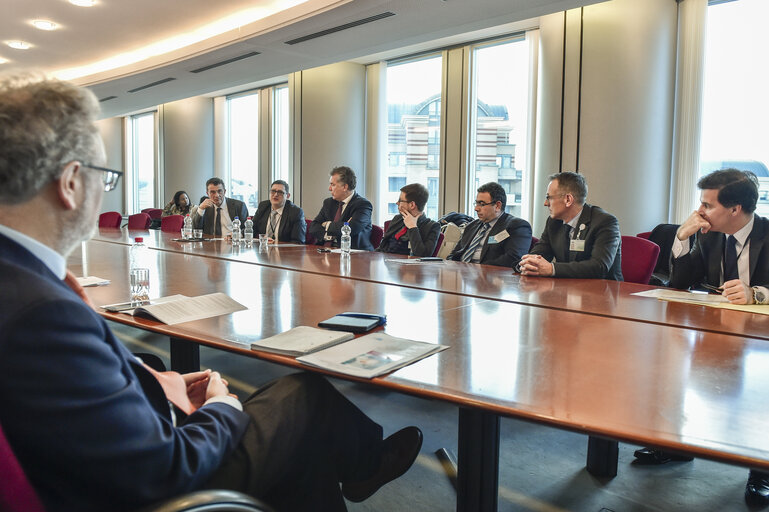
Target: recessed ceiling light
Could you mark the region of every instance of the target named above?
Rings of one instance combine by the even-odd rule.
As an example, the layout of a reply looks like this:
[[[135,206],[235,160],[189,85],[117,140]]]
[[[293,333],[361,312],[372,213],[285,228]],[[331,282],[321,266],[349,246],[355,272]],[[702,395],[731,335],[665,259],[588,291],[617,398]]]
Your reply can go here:
[[[9,60],[4,58],[0,57],[0,64],[3,64],[9,62]]]
[[[51,21],[47,20],[33,20],[32,25],[41,30],[50,31],[54,30],[58,28],[57,24]]]
[[[31,48],[30,44],[23,41],[17,40],[14,40],[10,41],[6,41],[6,44],[10,47],[15,49],[24,50]]]
[[[90,7],[96,4],[96,0],[69,0],[69,4],[70,3],[77,6],[84,7]]]

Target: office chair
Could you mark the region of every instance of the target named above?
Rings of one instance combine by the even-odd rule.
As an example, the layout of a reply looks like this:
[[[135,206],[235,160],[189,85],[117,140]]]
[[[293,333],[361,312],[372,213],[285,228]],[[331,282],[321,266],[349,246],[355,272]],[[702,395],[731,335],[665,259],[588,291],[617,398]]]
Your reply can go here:
[[[118,212],[111,211],[103,213],[99,216],[99,221],[98,226],[101,228],[119,228],[122,221],[122,215]]]
[[[184,222],[184,216],[180,215],[169,215],[161,219],[161,231],[168,232],[180,232],[183,226]]]
[[[440,232],[433,252],[431,256],[436,258],[442,246],[445,236],[443,232]]]
[[[310,226],[312,223],[312,219],[306,218],[305,219],[307,226],[305,238],[305,243],[308,245],[318,245],[318,243],[316,239],[310,232]]]
[[[377,225],[372,225],[372,227],[370,236],[370,240],[372,245],[374,249],[378,248],[383,238],[384,232],[383,228]]]
[[[151,217],[146,213],[137,213],[139,214],[130,215],[128,218],[128,222],[127,226],[129,230],[133,230],[138,229],[145,230],[149,228],[152,222]]]
[[[660,251],[660,247],[655,243],[645,239],[633,236],[622,236],[622,253],[621,268],[623,277],[626,282],[644,284],[648,284],[658,260]]]

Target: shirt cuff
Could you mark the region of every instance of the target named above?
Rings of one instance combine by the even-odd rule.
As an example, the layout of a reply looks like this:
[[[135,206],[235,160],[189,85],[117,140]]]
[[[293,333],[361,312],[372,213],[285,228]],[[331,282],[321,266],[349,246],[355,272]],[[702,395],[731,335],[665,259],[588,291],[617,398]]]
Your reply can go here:
[[[204,406],[213,403],[224,403],[240,411],[243,411],[242,404],[237,398],[228,395],[226,396],[216,396],[209,399],[203,404]]]
[[[673,258],[678,258],[685,254],[689,252],[689,241],[688,237],[685,241],[680,240],[677,236],[674,236],[673,244],[671,249],[671,253]]]

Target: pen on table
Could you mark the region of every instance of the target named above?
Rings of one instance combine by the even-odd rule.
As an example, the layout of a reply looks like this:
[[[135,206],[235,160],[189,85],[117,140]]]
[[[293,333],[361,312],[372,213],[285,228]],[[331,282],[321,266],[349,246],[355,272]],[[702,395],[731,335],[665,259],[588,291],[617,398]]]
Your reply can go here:
[[[720,294],[724,291],[722,287],[717,287],[710,285],[706,283],[701,283],[700,287],[701,286],[706,289],[717,293]]]

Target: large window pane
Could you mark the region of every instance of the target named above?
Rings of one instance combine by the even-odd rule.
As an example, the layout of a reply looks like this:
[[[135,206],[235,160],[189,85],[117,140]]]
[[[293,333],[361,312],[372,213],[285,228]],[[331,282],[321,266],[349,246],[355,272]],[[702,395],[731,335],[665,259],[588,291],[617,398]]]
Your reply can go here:
[[[243,201],[247,204],[249,211],[255,211],[258,205],[259,141],[259,116],[258,93],[234,97],[227,99],[228,125],[229,171],[230,184],[227,188],[227,196]]]
[[[769,124],[769,103],[767,99],[766,85],[769,81],[769,65],[766,60],[766,54],[769,47],[769,34],[765,29],[766,20],[769,15],[769,3],[765,0],[740,0],[732,2],[711,5],[708,10],[707,40],[706,44],[702,127],[701,136],[700,170],[701,176],[713,170],[729,167],[752,171],[758,176],[760,183],[759,199],[757,213],[763,216],[769,216]]]
[[[132,133],[132,185],[134,193],[134,213],[143,209],[155,207],[155,177],[156,171],[155,160],[155,112],[131,117]]]
[[[439,176],[441,91],[441,57],[437,56],[388,66],[386,79],[388,118],[387,122],[388,150],[387,167],[380,177],[380,193],[378,201],[379,225],[392,218],[393,207],[399,196],[399,187],[409,183],[420,183],[429,188],[430,196],[425,211],[426,215],[435,220],[438,216],[438,182]]]
[[[529,52],[528,43],[523,36],[512,40],[473,47],[473,102],[471,106],[471,164],[468,183],[476,184],[476,188],[468,191],[467,211],[471,211],[478,185],[493,181],[501,184],[507,192],[507,212],[519,217],[528,217],[528,198],[525,192],[528,187],[529,156],[526,151],[528,138],[529,86]]]
[[[289,174],[289,113],[288,90],[288,86],[282,86],[273,88],[273,124],[272,180],[281,179],[292,185]]]

